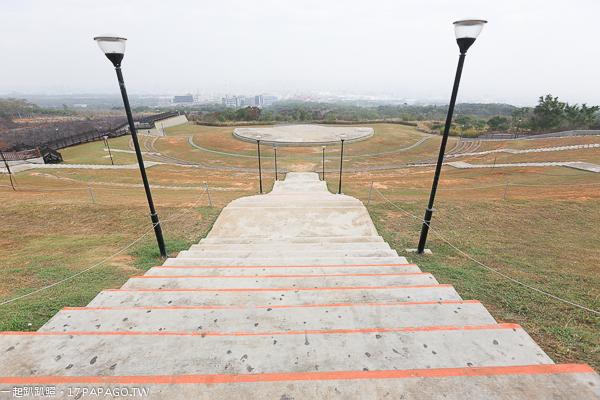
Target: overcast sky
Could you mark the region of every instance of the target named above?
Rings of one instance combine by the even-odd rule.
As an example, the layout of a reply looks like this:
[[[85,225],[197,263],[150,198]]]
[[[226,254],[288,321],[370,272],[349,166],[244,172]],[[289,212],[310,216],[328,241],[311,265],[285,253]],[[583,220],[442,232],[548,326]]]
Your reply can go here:
[[[123,68],[126,84],[130,93],[171,93],[175,94],[225,92],[280,92],[387,93],[408,99],[449,99],[458,57],[452,22],[467,17],[489,20],[479,38],[468,52],[458,102],[504,102],[517,105],[535,105],[539,96],[550,93],[569,103],[600,105],[599,74],[600,0],[512,0],[494,1],[472,0],[340,0],[269,1],[265,0],[76,1],[60,0],[3,0],[0,5],[2,19],[0,41],[0,95],[14,91],[56,93],[119,92],[114,69],[93,40],[94,36],[111,33],[128,38]]]

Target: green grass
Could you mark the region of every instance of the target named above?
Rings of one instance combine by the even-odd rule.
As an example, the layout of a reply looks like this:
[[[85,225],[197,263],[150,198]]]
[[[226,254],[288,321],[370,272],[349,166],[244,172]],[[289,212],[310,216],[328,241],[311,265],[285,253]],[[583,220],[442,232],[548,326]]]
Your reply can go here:
[[[463,251],[492,268],[526,284],[594,310],[600,310],[600,277],[597,272],[600,258],[596,227],[600,225],[600,201],[556,202],[546,200],[508,201],[463,201],[457,200],[437,202],[431,226]],[[499,322],[509,322],[521,324],[554,361],[562,363],[586,363],[600,371],[600,316],[553,299],[514,283],[472,262],[446,244],[430,231],[427,245],[435,254],[431,256],[419,256],[405,252],[404,248],[415,248],[420,234],[420,223],[378,199],[369,209],[378,231],[390,245],[411,262],[416,263],[425,272],[431,272],[440,283],[453,285],[463,299],[480,300]],[[422,212],[415,202],[406,203],[399,199],[394,200],[419,216]]]
[[[600,201],[597,175],[560,167],[515,168],[465,170],[443,167],[432,224],[448,240],[490,267],[535,287],[594,309],[600,309],[599,245]],[[123,248],[150,228],[148,209],[138,170],[41,169],[19,173],[14,177],[20,187],[47,189],[15,191],[3,187],[0,191],[0,234],[3,240],[0,252],[0,302],[31,292],[90,267]],[[430,232],[427,246],[433,250],[434,256],[418,257],[403,250],[416,247],[420,229],[419,221],[404,216],[373,191],[369,210],[379,232],[390,245],[425,271],[432,272],[440,283],[452,283],[463,298],[480,300],[498,321],[520,323],[556,362],[587,363],[600,371],[600,318],[517,285],[466,259]],[[150,184],[162,187],[151,192],[161,221],[187,211],[201,195],[205,181],[210,185],[214,208],[208,207],[207,197],[182,218],[162,224],[169,252],[182,251],[207,234],[222,208],[237,198],[258,193],[258,174],[254,171],[225,171],[162,165],[146,169]],[[63,306],[84,306],[103,289],[121,287],[131,276],[143,274],[150,267],[161,264],[155,238],[151,233],[131,249],[71,281],[0,307],[0,330],[36,330]],[[366,203],[371,183],[394,202],[421,218],[427,201],[434,168],[428,167],[344,173],[342,191]],[[406,147],[424,136],[408,126],[375,124],[376,135],[371,139],[344,147],[345,154],[361,154]],[[167,129],[167,133],[193,135],[198,145],[241,154],[255,154],[256,146],[231,138],[232,128],[214,128],[189,124]],[[186,138],[157,139],[156,148],[172,156],[210,165],[257,168],[257,160],[201,152],[189,145]],[[343,168],[393,165],[435,156],[440,142],[438,136],[407,152],[345,159]],[[595,143],[596,137],[536,141],[484,142],[481,151],[509,146],[518,149]],[[63,151],[67,163],[94,163],[105,154],[100,141]],[[278,168],[298,171],[320,169],[320,159],[280,160]],[[278,156],[320,156],[320,148],[278,148]],[[530,162],[533,156],[501,154],[497,161]],[[338,173],[327,174],[327,186],[332,193],[338,193]],[[128,136],[111,140],[111,148],[128,149]],[[550,161],[563,152],[536,153],[535,161]],[[263,172],[263,182],[266,193],[273,187],[273,173]],[[597,149],[574,151],[584,159],[598,158]],[[123,163],[135,163],[133,154],[117,153]],[[447,191],[441,189],[495,186],[499,187],[473,190]],[[337,171],[339,158],[327,159],[327,166]],[[339,156],[339,146],[328,146],[327,155]],[[470,162],[493,163],[493,157],[483,156]],[[514,184],[586,186],[527,187]],[[92,185],[96,204],[92,203],[86,184]],[[272,168],[272,159],[264,159],[263,169]],[[272,149],[265,146],[261,154],[272,157]],[[168,190],[164,187],[194,187],[186,190]],[[503,202],[506,181],[512,182]],[[452,148],[455,138],[451,138],[447,148]]]

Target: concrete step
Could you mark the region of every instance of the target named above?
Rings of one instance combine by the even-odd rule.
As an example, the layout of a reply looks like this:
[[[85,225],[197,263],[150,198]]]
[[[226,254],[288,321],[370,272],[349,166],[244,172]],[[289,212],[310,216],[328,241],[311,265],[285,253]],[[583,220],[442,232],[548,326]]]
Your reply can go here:
[[[295,201],[291,202],[289,200],[291,196],[264,196],[255,200],[248,200],[230,203],[226,209],[244,208],[242,209],[253,208],[262,208],[266,209],[271,208],[283,209],[287,210],[292,209],[311,209],[316,211],[320,209],[336,209],[357,208],[364,209],[365,207],[362,202],[358,200],[327,198],[321,198],[314,196],[298,196],[293,196]]]
[[[312,266],[282,267],[278,266],[232,267],[182,267],[156,266],[147,271],[144,276],[253,276],[276,275],[307,275],[346,274],[393,273],[417,273],[422,271],[414,264],[406,264],[404,265],[344,266],[322,266],[318,267]]]
[[[216,400],[249,399],[320,399],[379,400],[398,394],[395,398],[416,399],[471,399],[504,400],[524,399],[533,400],[562,399],[597,400],[600,396],[600,377],[587,365],[568,364],[564,365],[543,364],[533,365],[498,367],[396,370],[325,372],[233,375],[228,374],[210,375],[195,375],[189,374],[178,376],[161,375],[147,376],[95,376],[5,378],[0,390],[11,392],[14,386],[50,386],[55,388],[57,399],[71,399],[80,394],[91,397],[100,392],[101,398],[114,398],[105,395],[108,390],[112,394],[116,387],[120,393],[115,398],[143,397],[160,400],[185,399]],[[89,395],[91,390],[95,390],[95,394]]]
[[[354,250],[390,250],[390,246],[385,242],[381,243],[309,243],[281,243],[259,244],[213,244],[203,243],[191,246],[188,251],[278,251],[295,251],[318,250],[343,250],[347,249]]]
[[[382,236],[336,236],[304,237],[277,237],[263,238],[251,237],[241,238],[217,237],[209,234],[208,237],[200,240],[199,244],[288,244],[311,243],[384,243]]]
[[[408,264],[406,257],[331,257],[309,258],[241,258],[237,257],[233,258],[182,258],[170,258],[165,261],[164,266],[303,266],[317,266],[334,265],[338,266],[343,265],[377,265]]]
[[[285,208],[279,207],[250,209],[241,207],[232,208],[226,207],[215,222],[210,233],[210,237],[238,237],[242,238],[257,237],[267,238],[289,236],[303,237],[326,236],[376,236],[377,232],[365,207],[338,207],[324,209],[316,206],[312,208]]]
[[[496,324],[495,321],[482,304],[476,301],[452,301],[448,302],[380,304],[346,304],[342,305],[249,307],[241,306],[227,308],[221,307],[194,307],[190,308],[172,307],[112,308],[64,308],[42,327],[38,332],[68,332],[72,331],[109,332],[125,331],[146,332],[189,332],[200,331],[239,332],[250,332],[310,330],[330,330],[407,327],[421,326],[480,325]]]
[[[5,350],[0,353],[0,376],[56,376],[175,375],[195,373],[200,374],[253,374],[303,372],[363,371],[469,367],[495,367],[553,363],[522,328],[513,324],[495,324],[480,326],[460,326],[323,331],[319,330],[271,331],[259,333],[198,331],[181,333],[171,332],[136,333],[132,332],[32,333],[20,333],[6,332],[0,335],[0,348]]]
[[[280,288],[338,288],[361,287],[382,287],[401,286],[434,285],[438,283],[430,273],[415,273],[413,274],[365,274],[343,275],[296,275],[292,276],[286,275],[250,276],[218,276],[214,277],[206,276],[173,276],[169,277],[155,276],[142,276],[132,277],[123,285],[121,289],[252,289],[269,288],[273,289]]]
[[[394,250],[353,250],[328,250],[280,251],[271,250],[255,251],[213,251],[209,250],[197,251],[180,251],[177,258],[269,258],[318,258],[323,256],[332,257],[398,257],[398,253]]]
[[[186,289],[167,289],[163,290],[153,289],[146,290],[140,289],[127,290],[115,289],[103,290],[87,305],[91,307],[161,307],[176,306],[180,307],[201,306],[268,306],[275,305],[286,306],[332,304],[384,303],[425,302],[463,300],[451,285],[418,286],[383,288],[348,288],[342,290],[338,288],[298,289],[213,289],[194,290]]]

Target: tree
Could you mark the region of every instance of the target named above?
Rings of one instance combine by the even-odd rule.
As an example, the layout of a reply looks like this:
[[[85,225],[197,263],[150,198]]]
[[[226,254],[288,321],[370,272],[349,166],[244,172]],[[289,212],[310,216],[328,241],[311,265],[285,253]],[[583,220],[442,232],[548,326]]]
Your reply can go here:
[[[567,104],[558,101],[558,97],[554,97],[550,94],[545,96],[540,96],[538,104],[533,111],[533,115],[531,119],[533,129],[538,130],[546,130],[558,127],[565,119],[565,111]]]
[[[490,130],[495,131],[505,131],[511,128],[508,119],[509,118],[504,117],[496,116],[491,118],[487,121],[487,124],[490,128]]]
[[[325,119],[328,122],[333,123],[337,121],[337,115],[334,113],[328,113]]]
[[[312,120],[312,116],[309,112],[305,110],[301,110],[299,116],[299,120],[302,121],[310,121]]]
[[[460,126],[464,126],[465,129],[469,129],[472,125],[472,117],[469,115],[458,115],[454,120],[456,124]]]
[[[240,121],[249,121],[253,120],[252,116],[252,112],[249,107],[247,108],[243,108],[236,110],[234,114],[235,118],[235,120]]]

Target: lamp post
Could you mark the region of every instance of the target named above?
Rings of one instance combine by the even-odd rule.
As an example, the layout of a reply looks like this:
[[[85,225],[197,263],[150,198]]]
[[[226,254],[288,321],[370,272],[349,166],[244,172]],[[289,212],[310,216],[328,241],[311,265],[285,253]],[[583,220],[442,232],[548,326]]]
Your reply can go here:
[[[521,119],[519,119],[517,129],[516,136],[515,134],[515,139],[518,137],[520,124],[521,123]]]
[[[261,136],[259,135],[256,136],[258,154],[259,170],[259,179],[260,191],[259,193],[263,194],[262,183],[261,165],[260,148],[260,140]]]
[[[462,142],[462,138],[464,129],[464,125],[461,125],[461,132],[460,139]]]
[[[423,254],[433,211],[433,206],[438,183],[444,156],[449,130],[452,119],[455,104],[465,57],[468,49],[473,44],[483,28],[484,24],[488,21],[482,20],[468,19],[470,20],[462,20],[454,22],[456,39],[460,52],[459,60],[458,64],[452,93],[442,140],[433,182],[428,206],[425,215],[417,250],[416,254]]]
[[[106,146],[109,152],[109,155],[111,160],[111,164],[114,165],[113,159],[109,145],[108,138],[108,136],[103,136],[103,139]]]
[[[324,172],[325,154],[325,150],[326,146],[324,144],[322,147],[322,179],[324,182],[325,178]]]
[[[61,147],[61,139],[60,135],[59,130],[58,128],[55,128],[56,133],[58,138],[57,143],[57,149]]]
[[[340,164],[340,168],[339,185],[338,194],[341,194],[342,180],[342,170],[343,158],[343,154],[345,135],[343,134],[340,135],[341,145],[341,151]]]
[[[121,70],[121,62],[124,56],[125,46],[126,39],[112,35],[105,35],[93,38],[97,43],[106,56],[113,64],[115,68],[122,96],[125,109],[138,162],[150,210],[150,214],[159,248],[162,257],[167,257],[167,254],[158,215],[155,210],[140,148],[138,141],[131,110]]]
[[[273,146],[275,158],[275,181],[278,181],[277,168],[277,146],[275,145]]]

